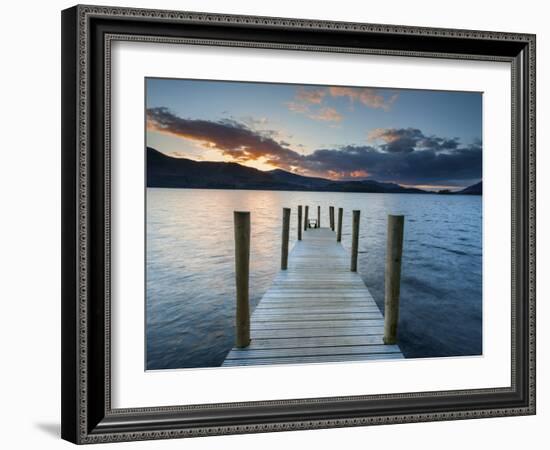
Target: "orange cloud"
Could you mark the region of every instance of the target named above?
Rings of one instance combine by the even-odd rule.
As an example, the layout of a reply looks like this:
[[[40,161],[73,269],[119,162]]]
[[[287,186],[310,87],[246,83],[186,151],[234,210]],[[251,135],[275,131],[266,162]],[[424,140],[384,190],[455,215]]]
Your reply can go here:
[[[282,143],[277,141],[271,137],[251,129],[240,123],[230,120],[214,122],[206,120],[181,118],[173,114],[166,108],[151,108],[147,110],[147,130],[157,132],[182,138],[199,143],[202,147],[213,150],[217,150],[224,156],[238,162],[265,160],[272,165],[287,169],[292,165],[296,166],[302,158],[299,154]]]
[[[312,119],[316,120],[333,121],[341,121],[343,116],[334,109],[330,107],[326,107],[316,112],[312,112],[311,105],[321,106],[326,96],[335,97],[347,97],[352,103],[356,101],[370,108],[377,109],[381,109],[387,112],[398,98],[398,94],[396,93],[387,98],[376,89],[370,88],[362,88],[338,86],[333,86],[326,88],[316,88],[316,89],[300,87],[296,90],[295,100],[287,103],[289,110],[293,112],[306,115]]]
[[[289,110],[293,112],[300,113],[304,113],[304,114],[309,112],[309,106],[303,103],[295,102],[289,102],[285,105],[287,105]]]
[[[336,109],[329,107],[323,108],[316,114],[309,115],[309,117],[316,120],[327,121],[332,121],[339,122],[344,118]]]
[[[337,86],[329,87],[329,92],[332,97],[348,97],[352,102],[357,101],[371,108],[378,109],[382,109],[385,111],[389,111],[392,105],[398,99],[398,94],[394,94],[387,99],[375,89],[369,88],[358,88]]]
[[[401,138],[400,130],[396,129],[382,128],[376,128],[371,130],[368,134],[368,138],[370,141],[381,140],[387,143],[394,142]]]
[[[349,173],[350,177],[355,178],[365,178],[369,176],[369,174],[367,171],[363,170],[356,170]]]
[[[314,120],[340,122],[344,117],[335,109],[331,107],[321,107],[324,97],[328,94],[328,90],[324,88],[313,89],[309,88],[299,87],[296,92],[295,100],[286,104],[289,110],[295,113],[302,114]]]
[[[344,117],[335,109],[331,107],[327,107],[317,108],[317,111],[313,111],[307,103],[291,101],[286,104],[289,110],[295,113],[303,114],[313,120],[328,121],[340,122]]]
[[[327,93],[325,89],[321,88],[317,89],[308,89],[301,87],[299,87],[296,94],[296,99],[297,99],[303,102],[317,104],[321,104],[323,99]]]

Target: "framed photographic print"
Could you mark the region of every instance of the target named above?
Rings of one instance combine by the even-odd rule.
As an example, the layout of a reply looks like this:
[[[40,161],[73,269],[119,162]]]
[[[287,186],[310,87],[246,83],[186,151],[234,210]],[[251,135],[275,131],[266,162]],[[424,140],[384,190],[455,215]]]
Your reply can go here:
[[[62,437],[76,443],[87,443],[535,414],[535,35],[88,6],[76,6],[62,12],[62,202],[63,206],[62,335]]]

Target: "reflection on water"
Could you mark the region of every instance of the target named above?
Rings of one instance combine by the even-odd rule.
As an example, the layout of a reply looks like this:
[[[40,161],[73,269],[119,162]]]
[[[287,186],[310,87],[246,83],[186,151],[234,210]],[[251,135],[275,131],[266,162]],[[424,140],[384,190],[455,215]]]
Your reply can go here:
[[[251,210],[251,256],[250,291],[253,309],[269,286],[279,267],[282,207],[292,207],[291,248],[296,237],[296,205],[310,205],[310,213],[316,217],[317,204],[322,208],[321,226],[328,226],[328,209],[330,205],[344,208],[343,245],[349,249],[351,238],[351,209],[361,209],[359,271],[379,306],[383,311],[386,222],[388,213],[406,215],[402,278],[399,342],[406,357],[427,357],[481,354],[482,287],[481,221],[482,199],[476,196],[453,196],[390,194],[173,189],[148,188],[147,193],[147,270],[146,297],[147,369],[153,369],[219,366],[234,342],[234,323],[233,210]]]

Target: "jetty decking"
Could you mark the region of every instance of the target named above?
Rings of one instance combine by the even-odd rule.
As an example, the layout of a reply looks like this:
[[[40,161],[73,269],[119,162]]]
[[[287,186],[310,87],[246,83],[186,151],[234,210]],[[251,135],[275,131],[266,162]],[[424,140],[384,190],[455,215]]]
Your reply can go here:
[[[357,272],[350,271],[350,255],[337,240],[335,232],[328,228],[309,228],[303,235],[303,239],[297,241],[288,258],[288,269],[280,271],[250,317],[250,344],[243,348],[232,348],[222,366],[237,366],[271,364],[291,364],[360,361],[375,359],[395,359],[403,357],[398,345],[385,345],[383,341],[384,331],[384,318],[360,276]]]

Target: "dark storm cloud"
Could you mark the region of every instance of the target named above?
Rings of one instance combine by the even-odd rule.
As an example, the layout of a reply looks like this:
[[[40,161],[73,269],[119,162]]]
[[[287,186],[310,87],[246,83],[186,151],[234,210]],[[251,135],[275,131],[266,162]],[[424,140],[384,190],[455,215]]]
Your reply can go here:
[[[422,148],[438,151],[453,150],[458,148],[459,144],[459,139],[455,137],[456,138],[443,138],[435,136],[428,136],[430,137],[425,137],[417,142],[416,146],[419,148],[424,149]]]
[[[316,172],[332,172],[339,177],[345,178],[355,171],[364,170],[374,179],[381,181],[393,181],[406,184],[418,184],[441,183],[450,180],[476,180],[481,178],[482,151],[480,146],[473,145],[444,153],[435,149],[419,150],[404,152],[385,152],[371,146],[350,146],[339,149],[320,149],[305,157],[302,166]]]
[[[421,130],[414,128],[379,128],[372,130],[369,134],[369,139],[382,141],[380,148],[385,151],[391,153],[409,153],[419,149],[424,149],[437,151],[452,150],[458,148],[459,141],[458,138],[444,138],[436,136],[426,136]]]
[[[403,129],[392,129],[379,128],[372,130],[369,134],[369,139],[374,140],[380,140],[384,142],[380,147],[385,151],[391,153],[406,153],[413,152],[419,140],[423,138],[424,136],[420,130],[411,128]]]
[[[271,165],[288,170],[295,169],[300,173],[335,178],[350,178],[364,173],[374,179],[409,184],[447,183],[451,180],[468,182],[481,179],[482,151],[480,141],[468,146],[462,146],[457,138],[444,138],[437,136],[426,136],[421,130],[413,128],[401,129],[376,129],[369,133],[369,139],[379,145],[349,146],[341,148],[319,149],[307,155],[303,155],[291,149],[287,142],[276,140],[277,134],[254,130],[235,120],[213,121],[181,118],[172,114],[167,108],[152,108],[147,111],[148,129],[170,134],[199,142],[203,147],[215,149],[237,161],[243,162],[261,158]]]

